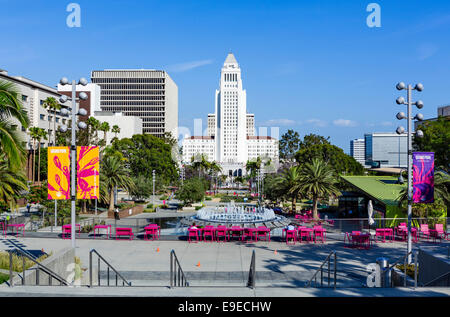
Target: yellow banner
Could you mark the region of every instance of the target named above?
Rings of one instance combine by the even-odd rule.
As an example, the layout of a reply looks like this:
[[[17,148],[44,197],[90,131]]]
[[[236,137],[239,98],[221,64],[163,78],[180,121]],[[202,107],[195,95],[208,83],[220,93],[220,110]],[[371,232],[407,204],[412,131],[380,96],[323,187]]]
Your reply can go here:
[[[99,199],[99,148],[96,146],[81,146],[77,148],[77,199]]]
[[[48,147],[48,199],[53,200],[66,200],[70,199],[70,151],[69,147]]]

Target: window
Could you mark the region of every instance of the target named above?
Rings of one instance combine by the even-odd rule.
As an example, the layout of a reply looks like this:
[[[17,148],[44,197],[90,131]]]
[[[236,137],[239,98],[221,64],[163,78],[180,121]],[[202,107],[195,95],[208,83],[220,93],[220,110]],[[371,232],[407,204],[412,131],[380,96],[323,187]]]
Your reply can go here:
[[[25,102],[28,100],[28,96],[24,95],[22,95],[22,101]]]
[[[45,120],[45,115],[41,114],[40,113],[40,118],[41,120]]]

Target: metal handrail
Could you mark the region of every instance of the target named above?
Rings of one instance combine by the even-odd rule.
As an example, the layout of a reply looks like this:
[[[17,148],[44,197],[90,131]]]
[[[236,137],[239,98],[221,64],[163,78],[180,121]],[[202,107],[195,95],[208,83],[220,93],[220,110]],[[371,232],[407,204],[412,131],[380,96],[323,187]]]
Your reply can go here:
[[[424,287],[430,286],[431,284],[436,282],[447,277],[448,276],[450,276],[450,272],[447,272],[442,275],[425,284],[421,285]]]
[[[415,267],[415,275],[414,279],[415,285],[414,287],[417,287],[417,266],[418,258],[417,251],[413,252],[414,251],[410,251],[410,252],[403,256],[399,259],[393,264],[388,268],[385,269],[386,273],[390,272],[394,267],[403,261],[404,267],[404,286],[406,287],[406,280],[407,273],[406,275],[407,267],[407,258],[414,253],[414,257],[415,261],[414,265]],[[393,285],[393,281],[391,278],[390,284],[391,282],[391,288]]]
[[[255,264],[255,250],[253,250],[252,255],[251,263],[250,266],[248,279],[247,286],[253,289],[255,288],[256,273]]]
[[[176,255],[174,250],[171,250],[170,257],[170,288],[175,287],[189,287],[189,284],[183,271]]]
[[[331,258],[333,254],[334,256],[334,272],[333,276],[334,284],[334,290],[336,290],[337,276],[337,255],[336,251],[331,251],[330,253],[320,266],[315,272],[311,278],[307,283],[306,281],[305,287],[310,287],[312,283],[312,282],[314,278],[314,285],[318,284],[317,283],[317,275],[320,270],[321,276],[321,287],[323,287],[323,267],[328,261],[328,287],[330,287],[330,278]]]
[[[22,257],[22,285],[26,285],[25,278],[25,271],[26,273],[25,264],[25,257],[27,258],[37,265],[38,267],[36,271],[36,284],[39,285],[39,273],[41,269],[44,272],[49,275],[49,284],[52,285],[52,278],[54,278],[60,282],[60,285],[67,285],[71,284],[62,277],[47,267],[43,265],[21,250],[19,249],[15,249],[9,251],[10,268],[9,269],[10,282],[9,286],[12,287],[14,286],[13,279],[13,252],[19,252]]]
[[[91,269],[93,268],[92,263],[92,253],[95,253],[98,257],[98,269],[97,273],[98,277],[98,286],[100,286],[100,258],[107,266],[107,286],[110,286],[109,281],[110,273],[110,269],[115,272],[116,279],[116,286],[118,286],[118,278],[119,276],[122,280],[122,286],[126,286],[124,285],[127,284],[127,286],[131,286],[131,282],[128,282],[111,264],[98,253],[95,249],[91,249],[90,253],[89,254],[89,265],[90,275],[89,279],[90,281],[89,286],[93,288],[92,281],[92,274],[93,270]]]

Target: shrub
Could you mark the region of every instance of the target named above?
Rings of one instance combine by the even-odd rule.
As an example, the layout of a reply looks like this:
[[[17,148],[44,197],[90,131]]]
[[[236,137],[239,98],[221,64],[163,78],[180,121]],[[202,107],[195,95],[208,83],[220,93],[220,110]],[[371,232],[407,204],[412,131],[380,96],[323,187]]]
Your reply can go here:
[[[10,264],[10,257],[9,252],[0,252],[0,269],[9,270]],[[12,259],[13,263],[12,267],[13,271],[17,272],[21,272],[23,271],[23,267],[22,256],[15,254],[13,254],[13,258]],[[35,263],[25,257],[25,270],[31,267],[36,264]],[[50,253],[49,255],[45,254],[35,260],[38,262],[40,262],[47,258],[52,254]]]
[[[1,284],[9,280],[9,275],[1,273],[0,274],[0,284]]]
[[[155,212],[155,209],[151,208],[147,208],[145,209],[144,209],[143,213],[150,213]]]
[[[195,209],[196,211],[201,209],[202,208],[204,207],[202,206],[196,206]]]

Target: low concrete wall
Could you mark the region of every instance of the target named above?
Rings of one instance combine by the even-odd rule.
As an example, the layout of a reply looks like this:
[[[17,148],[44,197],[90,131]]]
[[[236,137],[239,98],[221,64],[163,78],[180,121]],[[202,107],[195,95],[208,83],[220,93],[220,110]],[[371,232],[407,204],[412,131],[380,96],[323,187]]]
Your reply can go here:
[[[145,205],[138,205],[136,206],[127,208],[119,211],[119,215],[120,219],[139,214],[141,214],[145,208]],[[113,218],[114,220],[114,212],[112,212],[108,211],[108,218]]]
[[[418,279],[419,285],[424,285],[430,282],[446,273],[450,272],[450,261],[446,261],[437,257],[432,255],[424,250],[419,250],[419,277]],[[448,278],[433,286],[446,286],[446,287],[450,286],[450,276]]]
[[[70,273],[67,271],[70,264],[74,262],[75,254],[75,250],[72,248],[66,248],[52,255],[40,263],[60,276],[67,280]],[[39,285],[49,285],[49,275],[40,270],[37,269],[38,265],[34,265],[34,266],[25,271],[25,285],[37,285],[37,271],[39,271]],[[23,278],[21,272],[14,277],[13,278],[13,285],[22,285]],[[52,278],[52,285],[59,285],[59,283],[56,279]]]
[[[405,276],[404,272],[397,268],[393,268],[391,272],[391,276],[393,287],[404,287],[405,284],[404,283]],[[406,278],[406,286],[409,287],[414,287],[415,285],[414,279],[407,275]]]

